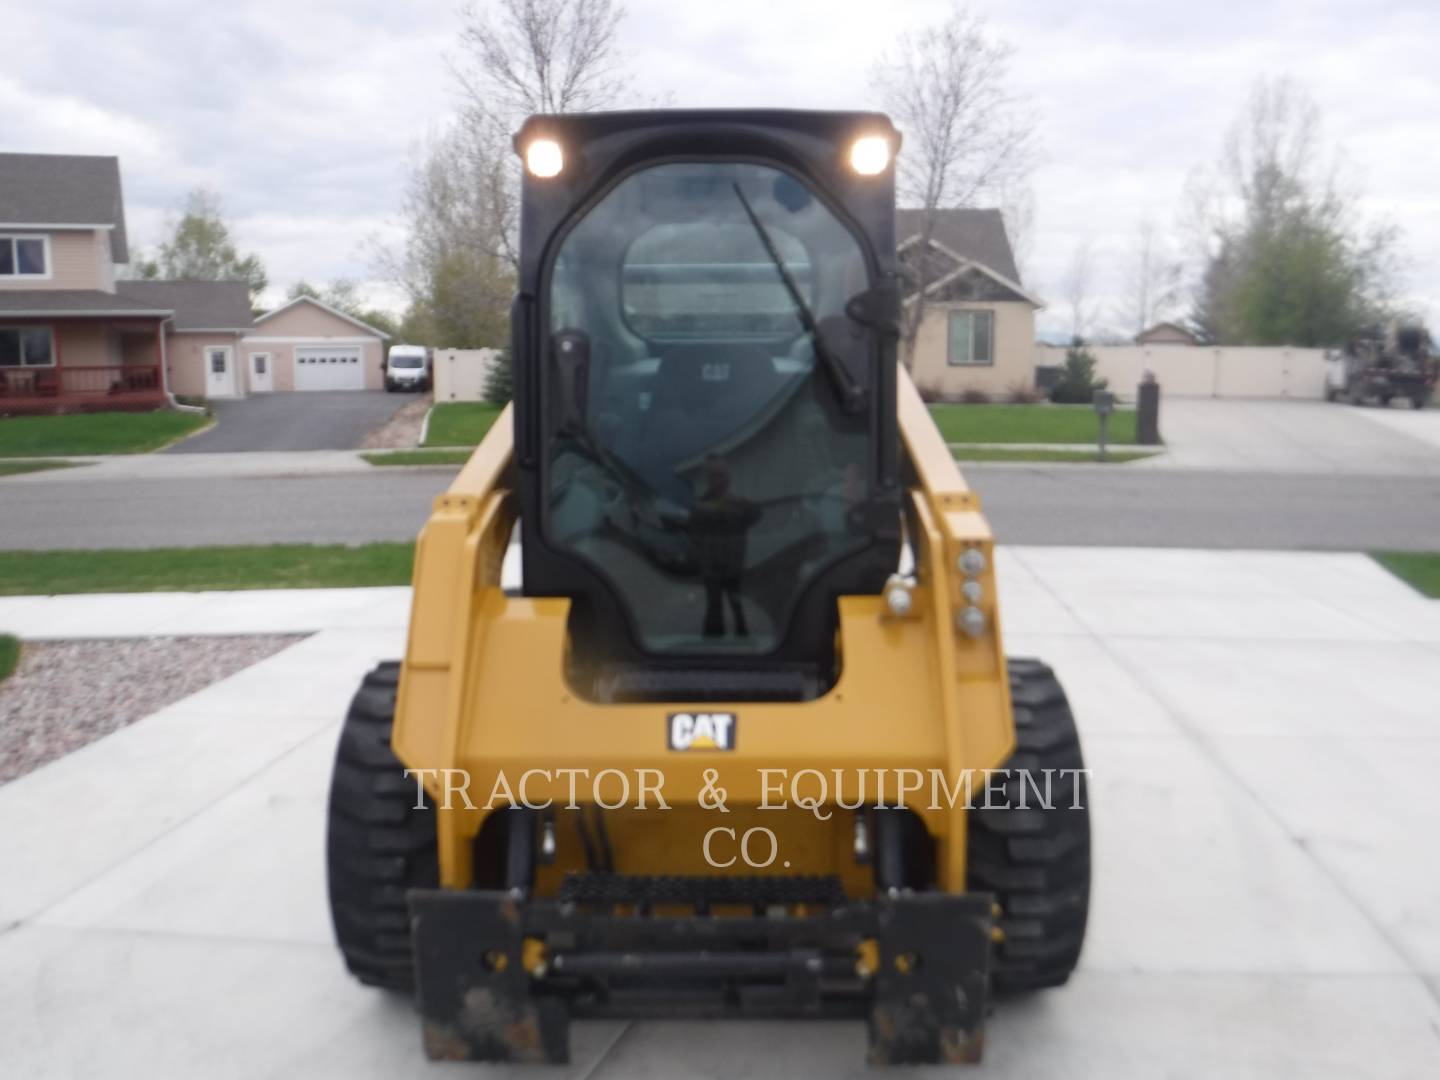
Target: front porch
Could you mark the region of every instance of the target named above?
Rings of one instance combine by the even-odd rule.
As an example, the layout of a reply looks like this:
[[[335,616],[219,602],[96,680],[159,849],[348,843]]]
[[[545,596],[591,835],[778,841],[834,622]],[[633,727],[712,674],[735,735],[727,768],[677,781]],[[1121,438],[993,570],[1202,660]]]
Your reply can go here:
[[[162,370],[165,342],[162,320],[69,319],[45,320],[0,320],[0,415],[44,414],[111,411],[148,411],[168,405]]]

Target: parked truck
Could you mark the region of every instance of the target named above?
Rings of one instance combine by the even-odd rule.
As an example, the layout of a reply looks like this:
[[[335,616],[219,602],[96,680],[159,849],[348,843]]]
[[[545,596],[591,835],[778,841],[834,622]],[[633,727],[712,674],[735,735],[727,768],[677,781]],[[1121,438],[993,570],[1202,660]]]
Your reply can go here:
[[[1387,407],[1394,398],[1408,399],[1415,410],[1423,408],[1431,401],[1440,367],[1429,331],[1422,327],[1398,324],[1384,330],[1376,328],[1357,336],[1344,349],[1327,355],[1326,396],[1329,401],[1344,400],[1356,406],[1372,399]]]

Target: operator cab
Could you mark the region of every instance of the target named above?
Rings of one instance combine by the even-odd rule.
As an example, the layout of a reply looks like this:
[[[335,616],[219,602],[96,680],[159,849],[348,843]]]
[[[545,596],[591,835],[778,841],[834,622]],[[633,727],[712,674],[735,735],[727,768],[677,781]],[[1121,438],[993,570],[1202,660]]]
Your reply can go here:
[[[515,415],[526,594],[571,597],[572,681],[588,695],[611,699],[813,697],[834,682],[838,595],[877,593],[899,561],[900,525],[894,366],[899,297],[895,287],[893,157],[899,139],[886,117],[861,113],[675,111],[531,117],[515,140],[525,168],[519,293],[514,312]]]

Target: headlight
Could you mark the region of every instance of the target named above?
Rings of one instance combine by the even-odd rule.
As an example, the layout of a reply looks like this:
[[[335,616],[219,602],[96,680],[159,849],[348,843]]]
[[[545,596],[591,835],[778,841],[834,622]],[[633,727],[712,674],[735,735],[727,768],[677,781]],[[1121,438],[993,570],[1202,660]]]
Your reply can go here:
[[[881,136],[861,136],[852,144],[850,152],[850,165],[858,174],[868,176],[876,175],[882,172],[888,167],[891,157],[890,141]]]
[[[560,144],[552,139],[538,138],[528,144],[525,153],[526,167],[531,174],[539,178],[550,178],[560,174],[564,165],[564,156]]]

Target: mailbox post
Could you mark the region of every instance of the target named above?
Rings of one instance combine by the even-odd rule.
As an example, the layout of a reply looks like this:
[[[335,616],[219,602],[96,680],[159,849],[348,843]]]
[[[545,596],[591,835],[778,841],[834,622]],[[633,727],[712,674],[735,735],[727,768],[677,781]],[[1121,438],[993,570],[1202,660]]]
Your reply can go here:
[[[1099,419],[1098,458],[1102,461],[1107,460],[1108,421],[1115,408],[1115,396],[1113,392],[1099,388],[1093,394],[1093,407]]]

